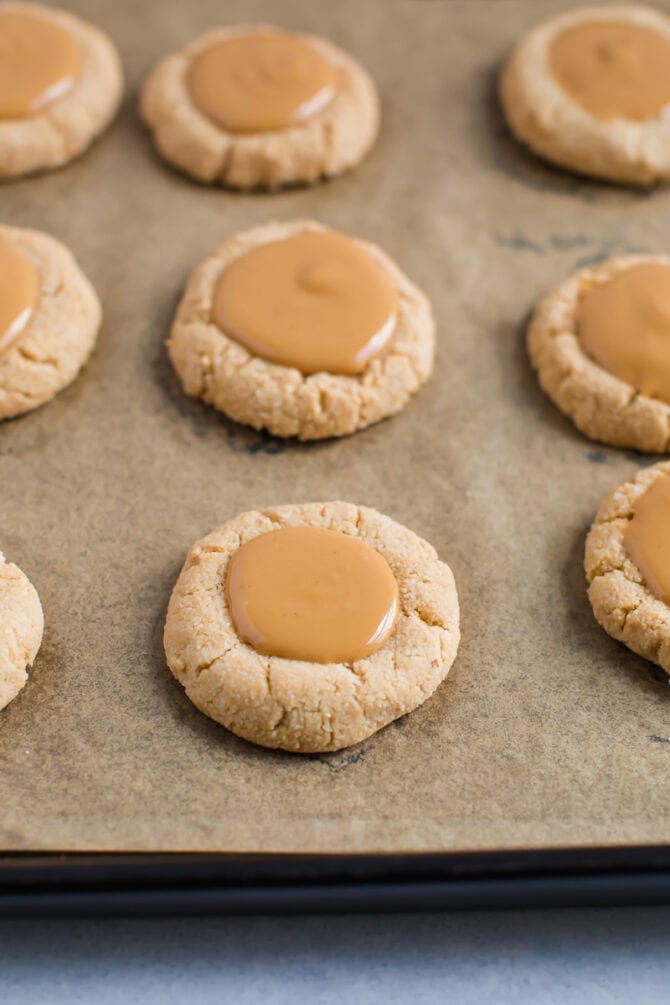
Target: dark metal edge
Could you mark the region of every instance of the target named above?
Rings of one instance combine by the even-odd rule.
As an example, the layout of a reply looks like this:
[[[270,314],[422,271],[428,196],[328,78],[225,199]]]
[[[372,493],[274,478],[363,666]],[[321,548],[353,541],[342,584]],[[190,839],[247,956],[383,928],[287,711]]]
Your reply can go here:
[[[0,856],[0,917],[167,914],[189,915],[434,910],[632,904],[670,904],[670,850],[669,846],[448,854],[364,855],[55,854],[14,853]]]

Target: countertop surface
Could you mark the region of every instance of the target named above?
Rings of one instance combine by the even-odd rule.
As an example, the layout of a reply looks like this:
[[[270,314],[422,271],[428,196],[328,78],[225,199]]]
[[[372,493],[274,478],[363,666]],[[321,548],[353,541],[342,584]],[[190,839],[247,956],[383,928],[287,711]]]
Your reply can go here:
[[[457,1002],[461,1005],[476,1003],[621,1003],[641,1005],[666,1001],[670,982],[670,958],[667,948],[670,931],[670,909],[626,909],[601,910],[267,918],[228,918],[0,921],[0,1000],[6,1005],[60,1005],[133,1003],[137,1005],[221,1003],[279,1005],[302,1001],[315,1005]]]

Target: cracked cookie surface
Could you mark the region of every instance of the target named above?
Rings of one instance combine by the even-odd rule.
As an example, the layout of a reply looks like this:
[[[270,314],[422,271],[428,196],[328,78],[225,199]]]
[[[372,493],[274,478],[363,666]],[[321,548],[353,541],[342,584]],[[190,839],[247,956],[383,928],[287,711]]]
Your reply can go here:
[[[141,116],[151,131],[158,150],[167,161],[199,181],[242,189],[258,188],[278,188],[285,185],[316,182],[319,178],[338,175],[358,163],[373,145],[379,131],[380,103],[374,82],[361,65],[337,46],[317,36],[299,35],[338,68],[340,81],[336,94],[328,104],[314,115],[288,128],[271,132],[240,134],[228,132],[208,118],[194,103],[187,84],[187,72],[192,60],[212,45],[237,36],[276,30],[266,24],[211,29],[179,51],[166,57],[151,72],[143,87],[140,105]]]
[[[268,242],[281,240],[308,229],[322,233],[329,229],[310,221],[296,221],[289,223],[270,223],[230,237],[200,264],[191,275],[174,320],[168,344],[169,355],[187,394],[202,399],[238,422],[281,436],[310,440],[347,435],[400,411],[432,372],[435,340],[433,315],[427,298],[380,248],[363,240],[357,242],[379,261],[390,276],[399,300],[395,330],[386,348],[355,376],[321,372],[306,376],[294,368],[271,363],[252,354],[218,327],[212,316],[214,293],[220,273],[241,255]]]
[[[0,178],[8,179],[39,171],[57,168],[83,152],[111,121],[120,103],[123,86],[122,68],[116,48],[105,32],[70,12],[38,4],[2,3],[3,11],[25,13],[50,21],[73,35],[79,46],[81,57],[80,72],[67,94],[51,102],[38,112],[24,118],[0,120]]]
[[[617,257],[579,271],[553,290],[539,303],[529,326],[527,340],[529,354],[542,388],[563,413],[571,418],[579,430],[589,437],[612,445],[656,453],[666,453],[670,447],[670,405],[640,392],[630,384],[611,374],[586,354],[578,336],[576,316],[579,299],[583,293],[636,265],[648,263],[670,264],[670,258],[658,255],[633,255]]]
[[[505,117],[513,134],[536,154],[560,167],[606,180],[643,186],[670,179],[670,121],[664,116],[638,121],[619,118],[608,120],[598,119],[574,100],[555,79],[550,69],[549,53],[553,42],[564,31],[593,21],[620,22],[653,30],[670,38],[670,19],[662,12],[646,5],[606,6],[583,7],[568,11],[538,25],[521,38],[505,63],[499,85],[500,99]]]
[[[657,664],[670,674],[670,607],[653,594],[644,581],[640,571],[630,557],[624,545],[624,536],[634,511],[635,503],[657,479],[670,473],[670,462],[661,462],[638,473],[632,480],[621,485],[606,497],[600,507],[586,540],[584,565],[589,585],[588,596],[596,618],[607,633],[641,656]]]
[[[42,232],[0,225],[0,239],[27,256],[37,269],[39,276],[39,291],[36,304],[23,331],[0,356],[0,420],[10,418],[31,410],[48,401],[74,380],[93,349],[101,319],[101,309],[97,294],[69,251],[61,242]]]
[[[455,584],[450,568],[439,560],[433,547],[406,528],[374,510],[342,501],[283,506],[241,514],[193,545],[170,598],[164,635],[165,653],[171,671],[200,710],[241,737],[267,747],[299,752],[327,752],[355,744],[424,702],[448,674],[459,644],[459,611]],[[388,563],[399,585],[400,608],[396,624],[386,644],[371,656],[350,664],[319,664],[261,655],[237,636],[226,601],[225,580],[229,559],[244,542],[280,527],[320,527],[351,534],[378,550]]]
[[[26,576],[16,565],[8,563],[0,551],[0,709],[4,708],[24,686],[28,678],[27,670],[33,663],[41,644],[43,629],[43,614],[38,594]]]

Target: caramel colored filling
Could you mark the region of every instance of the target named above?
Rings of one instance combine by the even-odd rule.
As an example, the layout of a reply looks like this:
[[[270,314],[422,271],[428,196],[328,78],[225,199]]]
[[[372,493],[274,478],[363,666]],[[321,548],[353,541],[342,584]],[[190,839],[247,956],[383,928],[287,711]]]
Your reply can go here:
[[[368,657],[384,645],[394,627],[399,605],[397,583],[389,565],[379,552],[353,536],[321,528],[297,527],[271,531],[255,538],[240,547],[230,560],[226,582],[226,594],[235,630],[240,638],[262,654],[318,663],[348,663]]]
[[[0,242],[0,356],[7,350],[25,328],[30,318],[39,293],[39,277],[37,269],[25,255],[6,244]]]
[[[628,525],[624,535],[624,546],[629,556],[640,572],[646,585],[652,593],[666,604],[670,604],[670,477],[666,474],[661,474],[637,500],[634,506],[633,516]]]
[[[608,281],[590,289],[580,299],[577,309],[577,332],[585,351],[605,369],[644,394],[670,403],[670,266],[658,263],[645,263],[624,270]]]
[[[0,118],[9,119],[30,116],[42,110],[45,106],[62,97],[71,89],[80,72],[81,56],[77,41],[72,34],[50,21],[31,14],[0,10]]]
[[[397,294],[385,269],[374,257],[353,240],[337,233],[306,230],[288,239],[265,244],[241,256],[222,272],[214,293],[213,317],[220,329],[256,355],[271,362],[296,368],[305,374],[325,371],[336,374],[355,374],[364,369],[368,362],[382,351],[394,332],[397,308]]]
[[[338,71],[336,66],[307,41],[295,35],[278,31],[269,31],[237,36],[215,43],[193,59],[188,71],[188,85],[194,102],[205,115],[227,131],[235,133],[260,133],[285,129],[307,119],[318,112],[333,98],[338,86]]]
[[[561,33],[551,45],[549,57],[552,74],[564,90],[580,105],[598,119],[606,121],[617,119],[640,121],[659,117],[670,102],[670,37],[650,28],[626,22],[598,20],[577,25]]]

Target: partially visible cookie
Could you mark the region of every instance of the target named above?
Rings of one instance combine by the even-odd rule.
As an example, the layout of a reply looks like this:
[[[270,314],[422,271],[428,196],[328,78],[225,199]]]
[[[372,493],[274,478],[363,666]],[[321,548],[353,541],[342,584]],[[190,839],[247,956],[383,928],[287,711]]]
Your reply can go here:
[[[0,421],[31,410],[48,401],[58,392],[73,381],[93,350],[101,320],[101,309],[97,294],[69,251],[62,243],[43,232],[0,225],[0,396]]]
[[[332,751],[357,743],[424,702],[445,677],[455,657],[459,640],[459,611],[453,575],[427,542],[375,510],[343,502],[291,505],[243,513],[192,546],[170,599],[164,635],[165,653],[171,670],[197,708],[241,737],[263,746],[299,752]],[[326,663],[271,655],[259,640],[244,642],[231,614],[229,585],[230,567],[243,548],[273,539],[277,533],[306,528],[329,533],[369,546],[378,561],[384,560],[396,581],[399,600],[394,621],[382,646],[365,658]],[[299,598],[323,597],[324,585],[331,582],[329,576],[318,579],[319,567],[312,567],[313,582],[306,582]],[[323,598],[329,609],[338,605],[338,596]],[[283,574],[290,561],[277,570]]]
[[[589,584],[589,597],[596,619],[608,633],[639,655],[659,665],[670,675],[670,595],[667,588],[670,577],[670,462],[662,462],[641,471],[631,480],[616,488],[602,503],[586,540],[585,569]]]
[[[190,278],[175,318],[168,344],[170,357],[187,394],[204,400],[237,421],[282,436],[310,440],[350,434],[399,411],[432,373],[434,350],[434,323],[428,299],[383,251],[369,242],[347,238],[311,221],[270,223],[230,237],[197,267]],[[378,351],[355,373],[308,369],[305,373],[294,365],[280,364],[255,353],[215,320],[216,295],[223,276],[246,255],[279,242],[288,242],[304,235],[334,236],[340,241],[350,240],[355,254],[370,259],[376,285],[386,285],[395,300],[390,327],[386,326],[383,343],[371,341]],[[338,249],[315,253],[314,269],[307,265],[290,278],[299,284],[300,309],[283,328],[288,339],[297,320],[312,319],[309,333],[314,349],[318,348],[333,299],[339,292],[353,313],[368,303],[366,288],[360,284],[365,262],[346,272]],[[276,318],[286,319],[286,302],[282,288],[271,289],[269,272],[264,281],[261,262],[257,276],[249,280],[249,303],[274,310]],[[343,341],[352,328],[343,309],[340,333]]]
[[[574,8],[538,25],[520,39],[506,62],[500,80],[500,96],[505,117],[514,135],[538,155],[560,167],[607,180],[638,185],[647,185],[670,178],[670,119],[666,113],[670,100],[670,18],[661,11],[645,5],[601,6]]]
[[[543,389],[561,410],[590,438],[618,446],[663,454],[670,448],[670,257],[661,255],[620,256],[580,270],[553,290],[538,304],[528,330],[528,351]]]
[[[27,671],[32,665],[41,644],[43,629],[43,613],[37,592],[23,572],[15,565],[7,562],[0,552],[0,709],[5,707],[25,685],[28,676]]]
[[[0,3],[0,178],[10,178],[63,165],[81,153],[109,124],[119,105],[123,84],[121,64],[113,43],[103,31],[66,10],[30,3]]]
[[[360,64],[336,45],[317,36],[289,33],[268,25],[245,25],[209,30],[181,50],[166,57],[151,72],[142,90],[140,110],[160,153],[170,163],[200,181],[245,189],[260,187],[273,189],[286,185],[311,182],[339,174],[358,163],[374,144],[379,129],[380,105],[374,82]]]

